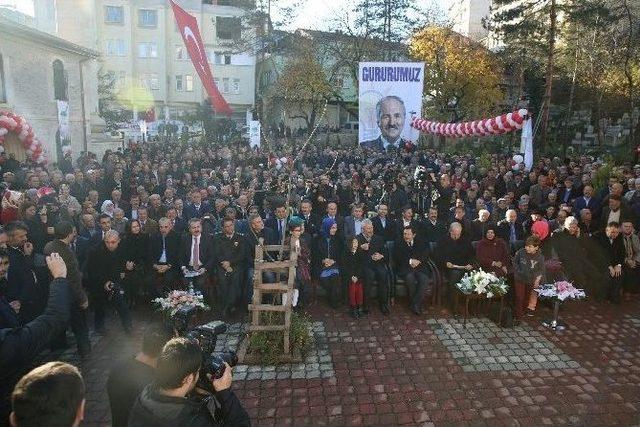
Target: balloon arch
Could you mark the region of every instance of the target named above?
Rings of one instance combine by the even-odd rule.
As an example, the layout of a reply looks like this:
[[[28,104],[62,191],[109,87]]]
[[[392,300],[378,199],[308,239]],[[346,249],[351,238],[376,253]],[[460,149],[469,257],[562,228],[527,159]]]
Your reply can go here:
[[[28,157],[33,161],[39,163],[46,163],[47,159],[44,152],[44,148],[40,141],[36,138],[33,128],[29,125],[24,117],[8,111],[0,111],[0,152],[4,152],[4,145],[6,137],[10,132],[15,133],[26,151]]]
[[[477,120],[458,123],[446,123],[431,121],[416,117],[412,118],[411,125],[412,127],[423,132],[439,136],[458,138],[477,136],[478,137],[485,136],[498,135],[522,129],[528,116],[528,112],[525,108],[489,119]]]

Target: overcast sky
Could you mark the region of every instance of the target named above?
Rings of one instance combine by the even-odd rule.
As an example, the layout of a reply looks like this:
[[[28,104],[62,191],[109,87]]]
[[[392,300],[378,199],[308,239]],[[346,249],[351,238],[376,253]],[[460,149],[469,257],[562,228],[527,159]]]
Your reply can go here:
[[[281,0],[277,3],[287,6],[297,2],[302,1],[303,5],[300,9],[301,11],[293,22],[284,29],[291,30],[298,28],[303,28],[321,30],[327,30],[331,26],[331,22],[346,9],[349,9],[349,4],[353,1],[345,0]],[[415,0],[415,4],[427,6],[430,4],[435,4],[445,13],[455,0]],[[279,21],[281,17],[279,13],[279,9],[276,7],[273,12],[275,21]]]

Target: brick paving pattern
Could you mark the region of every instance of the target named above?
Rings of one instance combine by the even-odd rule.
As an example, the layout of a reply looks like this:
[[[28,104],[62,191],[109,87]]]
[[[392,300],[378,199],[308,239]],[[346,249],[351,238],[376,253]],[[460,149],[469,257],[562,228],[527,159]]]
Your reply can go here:
[[[365,319],[353,320],[345,312],[330,310],[320,303],[311,308],[316,340],[314,359],[302,365],[282,367],[282,377],[278,380],[278,368],[247,367],[236,370],[234,388],[257,426],[355,425],[378,426],[410,425],[431,426],[532,426],[559,425],[588,426],[640,426],[640,299],[618,307],[589,301],[567,304],[562,310],[562,317],[569,327],[566,331],[555,333],[541,326],[539,321],[550,316],[550,309],[543,306],[521,326],[513,329],[500,329],[484,319],[473,319],[466,331],[451,317],[430,315],[419,318],[397,304],[388,318],[374,312]],[[104,387],[107,371],[113,363],[134,353],[145,321],[137,319],[133,338],[126,337],[112,317],[110,334],[99,341],[91,358],[85,361],[73,360],[81,369],[88,385],[86,426],[109,426],[110,414]],[[312,378],[318,371],[307,367],[317,363],[321,376]],[[321,377],[330,363],[334,373]],[[232,325],[230,332],[239,333],[241,325]]]

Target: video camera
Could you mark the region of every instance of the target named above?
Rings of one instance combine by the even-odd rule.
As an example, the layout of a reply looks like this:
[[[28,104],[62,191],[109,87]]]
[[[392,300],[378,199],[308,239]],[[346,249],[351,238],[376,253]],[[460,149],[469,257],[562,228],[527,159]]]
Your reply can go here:
[[[218,379],[223,376],[226,368],[225,362],[231,367],[237,366],[238,361],[237,354],[233,351],[225,350],[219,353],[215,353],[217,337],[227,331],[227,324],[221,321],[214,321],[204,324],[196,326],[187,331],[191,317],[197,309],[193,308],[179,310],[174,316],[173,321],[173,327],[180,335],[198,342],[201,348],[203,358],[200,373],[199,380],[197,386],[211,393],[214,393],[211,382],[209,378]]]
[[[413,179],[414,177],[414,187],[419,190],[425,190],[429,181],[428,180],[429,178],[427,168],[420,165],[415,168]]]

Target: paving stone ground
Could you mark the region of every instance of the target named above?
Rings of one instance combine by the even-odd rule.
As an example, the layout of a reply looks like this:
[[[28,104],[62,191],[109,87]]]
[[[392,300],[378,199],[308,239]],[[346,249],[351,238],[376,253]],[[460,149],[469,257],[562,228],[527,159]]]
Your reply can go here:
[[[502,329],[485,319],[472,319],[464,330],[459,319],[435,315],[415,316],[402,306],[395,306],[389,318],[373,312],[365,319],[353,320],[343,311],[333,311],[319,302],[309,310],[314,322],[315,348],[303,364],[263,368],[252,366],[237,367],[233,386],[257,426],[332,426],[355,425],[378,426],[412,425],[429,426],[533,426],[558,425],[591,426],[640,426],[640,298],[617,307],[589,301],[567,304],[561,315],[570,327],[559,334],[540,326],[541,319],[549,317],[550,309],[542,306],[536,315],[517,328]],[[146,320],[137,318],[134,337],[126,337],[112,317],[110,334],[96,341],[95,353],[89,360],[81,361],[68,352],[60,357],[80,366],[88,386],[86,426],[109,425],[110,415],[104,387],[108,370],[113,363],[134,353]],[[233,324],[219,346],[234,347],[243,325]]]

